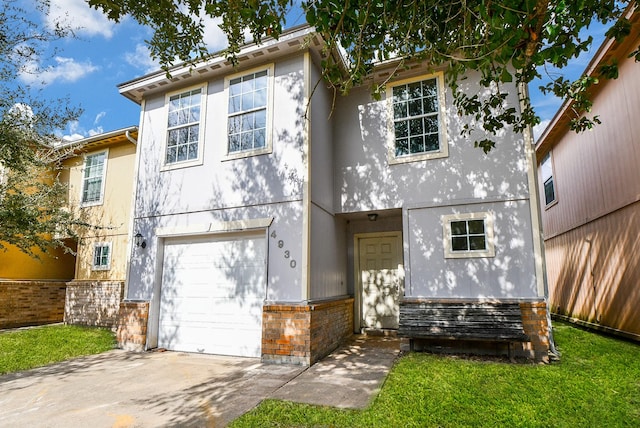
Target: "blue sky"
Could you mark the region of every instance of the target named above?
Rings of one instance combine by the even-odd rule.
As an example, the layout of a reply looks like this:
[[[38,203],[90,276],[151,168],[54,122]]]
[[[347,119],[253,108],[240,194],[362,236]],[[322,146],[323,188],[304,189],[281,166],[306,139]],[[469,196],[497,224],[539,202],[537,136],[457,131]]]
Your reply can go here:
[[[61,136],[69,140],[82,138],[137,124],[139,120],[139,106],[118,93],[117,85],[158,69],[158,65],[151,61],[144,39],[151,37],[151,32],[131,19],[127,19],[117,24],[107,20],[102,13],[89,8],[84,0],[51,0],[51,10],[48,16],[37,15],[41,25],[50,25],[56,19],[69,23],[75,28],[77,38],[60,41],[57,46],[60,50],[57,55],[42,66],[46,68],[46,72],[38,76],[23,76],[24,81],[39,86],[46,97],[68,97],[72,104],[83,108],[84,112],[77,122],[61,131]],[[543,121],[536,131],[538,135],[560,106],[561,100],[548,96],[544,96],[537,90],[538,82],[534,82],[530,87],[532,101]],[[572,76],[579,76],[603,40],[605,30],[600,24],[589,31],[594,37],[594,43],[590,52],[573,61],[565,71]],[[213,20],[208,23],[205,39],[211,52],[215,52],[224,48],[227,41]],[[290,26],[304,23],[304,17],[299,13],[294,13],[286,26]],[[33,5],[36,0],[21,0],[28,5]]]

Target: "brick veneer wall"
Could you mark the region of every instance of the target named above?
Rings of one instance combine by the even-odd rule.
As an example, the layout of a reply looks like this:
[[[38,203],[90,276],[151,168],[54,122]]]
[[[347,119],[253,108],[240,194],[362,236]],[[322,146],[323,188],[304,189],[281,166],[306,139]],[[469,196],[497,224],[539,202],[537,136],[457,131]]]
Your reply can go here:
[[[524,331],[530,338],[530,342],[522,343],[522,349],[517,352],[522,353],[525,357],[530,358],[537,362],[549,362],[550,341],[549,337],[550,327],[549,329],[547,306],[544,301],[536,301],[534,302],[520,302],[520,306],[522,317]]]
[[[63,322],[66,283],[54,281],[0,281],[0,328],[10,328]]]
[[[341,342],[353,333],[353,297],[303,305],[275,304],[268,304],[263,307],[262,340],[262,361],[267,362],[306,365],[311,365],[330,352],[338,347]]]
[[[119,348],[131,351],[139,352],[144,351],[146,342],[147,327],[149,312],[149,301],[121,301],[117,321],[116,337]]]
[[[107,327],[115,329],[119,310],[120,303],[123,297],[124,287],[124,281],[73,281],[67,283],[64,318],[65,323],[70,324]]]

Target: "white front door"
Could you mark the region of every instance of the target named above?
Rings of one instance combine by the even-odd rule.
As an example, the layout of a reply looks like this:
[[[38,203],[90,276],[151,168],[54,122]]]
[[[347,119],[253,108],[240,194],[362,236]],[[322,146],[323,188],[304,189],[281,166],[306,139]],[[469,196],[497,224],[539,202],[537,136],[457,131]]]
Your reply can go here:
[[[399,321],[399,299],[403,278],[402,243],[400,233],[391,235],[358,237],[359,275],[359,282],[361,293],[361,311],[362,317],[361,324],[362,328],[381,329],[397,329]]]
[[[262,306],[265,295],[266,280],[265,272],[266,245],[264,235],[243,235],[234,236],[165,240],[159,319],[158,347],[174,350],[241,356],[259,357],[261,353],[262,323]]]

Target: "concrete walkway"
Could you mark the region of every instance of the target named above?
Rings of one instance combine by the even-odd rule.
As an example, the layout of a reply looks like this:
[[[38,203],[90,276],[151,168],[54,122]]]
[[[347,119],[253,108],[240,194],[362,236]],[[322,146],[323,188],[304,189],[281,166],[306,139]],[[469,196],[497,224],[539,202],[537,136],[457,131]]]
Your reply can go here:
[[[0,376],[0,427],[158,427],[221,427],[253,408],[264,399],[269,397],[315,404],[355,408],[366,407],[383,382],[399,348],[397,340],[378,338],[356,339],[307,370],[300,366],[263,364],[258,359],[168,352],[133,353],[117,350],[18,373]]]

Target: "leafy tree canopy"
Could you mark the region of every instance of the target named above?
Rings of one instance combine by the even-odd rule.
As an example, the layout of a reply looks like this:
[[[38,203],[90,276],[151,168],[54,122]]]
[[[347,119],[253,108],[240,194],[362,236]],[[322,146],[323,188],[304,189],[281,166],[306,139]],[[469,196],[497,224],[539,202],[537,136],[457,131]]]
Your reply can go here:
[[[348,66],[346,72],[328,56],[323,63],[324,76],[331,85],[343,92],[363,83],[377,62],[397,58],[400,67],[413,60],[425,61],[435,67],[446,67],[447,83],[454,91],[455,103],[460,113],[473,116],[491,136],[509,124],[518,132],[540,122],[526,99],[522,113],[502,106],[507,91],[502,89],[505,83],[527,84],[539,76],[539,70],[545,67],[562,68],[589,48],[592,38],[580,31],[588,28],[596,20],[604,23],[615,22],[606,35],[620,39],[629,33],[630,21],[622,17],[630,2],[610,0],[462,0],[455,1],[340,0],[308,0],[299,5],[306,15],[306,21],[324,37],[327,51],[340,45],[346,54]],[[87,0],[90,5],[104,11],[110,19],[117,21],[128,15],[156,30],[148,43],[153,56],[166,70],[175,60],[193,62],[207,57],[208,53],[203,41],[204,17],[221,19],[220,27],[227,34],[229,45],[227,55],[233,61],[245,40],[247,31],[258,44],[264,36],[278,37],[282,33],[287,15],[295,4],[289,0]],[[572,82],[560,75],[543,89],[562,98],[571,97],[578,115],[590,110],[591,104],[585,93],[597,78],[581,78]],[[479,71],[482,85],[488,89],[489,97],[480,97],[476,94],[464,94],[456,84],[470,70]],[[577,114],[571,126],[578,131],[593,126],[593,119],[580,119]],[[495,145],[491,138],[475,142],[487,152]],[[381,93],[385,82],[375,82],[372,86],[374,96]],[[615,76],[615,65],[611,65],[605,77]],[[635,51],[636,60],[640,60],[640,53]]]
[[[25,73],[39,73],[37,65],[49,43],[68,36],[69,32],[61,27],[48,30],[40,28],[28,18],[28,11],[20,8],[15,0],[5,0],[0,7],[0,107],[0,249],[5,249],[9,243],[34,256],[36,248],[45,251],[52,246],[65,246],[63,238],[70,235],[72,226],[78,224],[66,207],[66,186],[59,181],[62,153],[53,147],[56,140],[54,130],[63,128],[70,120],[76,119],[79,111],[68,107],[66,100],[47,100],[36,90],[21,83],[20,74]],[[46,8],[46,1],[38,4]]]

